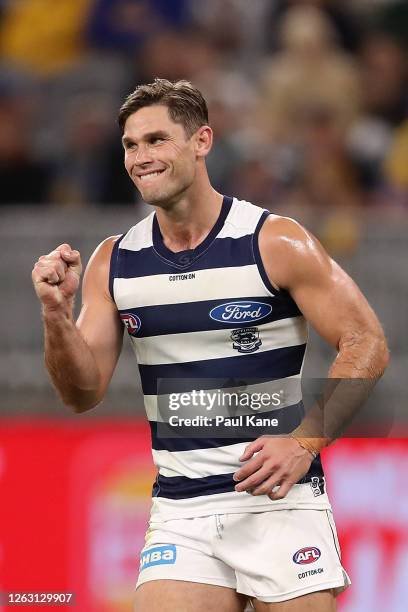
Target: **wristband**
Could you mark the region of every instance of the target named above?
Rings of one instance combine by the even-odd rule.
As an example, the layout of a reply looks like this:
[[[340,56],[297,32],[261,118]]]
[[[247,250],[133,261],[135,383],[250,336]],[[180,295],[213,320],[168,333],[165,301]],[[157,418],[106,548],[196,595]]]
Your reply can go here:
[[[325,438],[306,438],[291,436],[295,440],[296,440],[300,446],[311,453],[314,459],[316,459],[322,448],[328,445],[328,440]],[[315,441],[314,445],[312,441]]]

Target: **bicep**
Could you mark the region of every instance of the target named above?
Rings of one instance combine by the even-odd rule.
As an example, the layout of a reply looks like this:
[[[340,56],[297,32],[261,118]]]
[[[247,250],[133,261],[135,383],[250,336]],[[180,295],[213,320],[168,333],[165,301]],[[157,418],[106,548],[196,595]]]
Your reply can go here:
[[[90,261],[85,272],[82,290],[82,308],[76,324],[82,336],[89,347],[93,355],[101,376],[101,392],[104,393],[110,381],[121,351],[123,339],[123,327],[115,304],[109,292],[108,285],[110,256],[112,244],[105,240],[95,252]]]
[[[333,346],[338,349],[342,339],[368,333],[377,333],[380,329],[378,321],[366,299],[356,284],[341,267],[326,254],[325,257],[312,258],[312,262],[305,262],[305,267],[310,266],[310,270],[305,270],[304,278],[298,279],[289,290],[293,298],[305,317],[322,337]]]
[[[325,340],[338,349],[342,339],[347,337],[369,333],[381,335],[382,331],[376,316],[361,291],[348,275],[327,253],[317,239],[293,220],[282,218],[274,218],[261,232],[260,239],[265,267],[271,282],[282,288],[288,290],[305,317]],[[279,266],[274,265],[279,262]]]

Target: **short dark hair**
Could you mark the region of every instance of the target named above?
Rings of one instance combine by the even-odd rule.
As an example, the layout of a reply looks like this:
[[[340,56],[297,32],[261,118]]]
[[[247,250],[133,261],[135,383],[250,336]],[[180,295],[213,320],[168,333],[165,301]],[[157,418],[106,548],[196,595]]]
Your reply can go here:
[[[208,110],[206,102],[201,92],[196,88],[187,80],[180,80],[173,82],[166,79],[156,78],[153,83],[139,85],[126,99],[120,109],[118,117],[118,124],[123,134],[125,123],[129,116],[144,107],[155,105],[163,105],[167,106],[170,117],[174,122],[182,124],[189,138],[200,126],[208,124]]]

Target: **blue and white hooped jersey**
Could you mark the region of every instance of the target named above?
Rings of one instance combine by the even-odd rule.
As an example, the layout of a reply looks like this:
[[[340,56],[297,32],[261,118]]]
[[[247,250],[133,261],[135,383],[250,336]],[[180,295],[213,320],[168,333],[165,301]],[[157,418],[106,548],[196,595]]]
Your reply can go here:
[[[315,459],[305,477],[293,487],[285,499],[272,501],[266,496],[254,496],[236,492],[232,474],[242,465],[238,460],[248,443],[259,436],[213,435],[211,426],[193,437],[185,427],[178,436],[167,437],[160,434],[159,404],[163,399],[161,382],[171,380],[171,388],[181,394],[197,388],[197,379],[203,379],[203,387],[212,390],[207,381],[215,379],[214,388],[239,386],[243,380],[273,381],[300,378],[307,342],[307,326],[302,314],[288,292],[275,288],[268,279],[259,253],[258,234],[269,212],[244,201],[225,197],[216,225],[196,249],[175,253],[166,247],[154,212],[130,229],[115,245],[112,253],[110,273],[110,290],[133,346],[139,368],[147,415],[151,427],[153,460],[159,472],[153,488],[152,521],[217,513],[262,511],[283,508],[331,508],[326,493],[320,458]],[[272,411],[263,412],[263,417],[279,415],[287,425],[286,434],[300,422],[303,408],[300,395],[290,394],[285,403]]]

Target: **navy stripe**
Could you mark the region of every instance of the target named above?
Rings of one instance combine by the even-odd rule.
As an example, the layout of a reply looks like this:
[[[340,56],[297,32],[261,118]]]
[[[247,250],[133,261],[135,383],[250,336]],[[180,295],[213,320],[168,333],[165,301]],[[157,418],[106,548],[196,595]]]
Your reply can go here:
[[[271,293],[276,294],[276,288],[272,285],[266,272],[263,263],[260,252],[259,245],[259,235],[260,231],[269,215],[270,215],[269,211],[264,211],[258,222],[257,226],[253,235],[253,247],[254,257],[257,264],[260,275],[265,285]]]
[[[211,310],[220,304],[253,301],[272,305],[272,312],[263,318],[250,324],[258,326],[260,333],[264,324],[288,318],[297,317],[302,314],[293,300],[286,301],[279,297],[254,296],[243,299],[228,298],[221,300],[213,300],[141,307],[120,309],[120,314],[136,314],[142,324],[135,337],[139,338],[160,335],[228,329],[234,329],[241,326],[248,326],[249,322],[231,321],[219,322],[210,317]]]
[[[237,483],[233,480],[233,473],[196,478],[189,478],[180,476],[174,477],[166,477],[159,474],[153,487],[152,497],[162,497],[170,499],[183,499],[234,491],[235,487]],[[324,474],[319,456],[312,463],[308,472],[297,484],[309,483],[313,477],[319,477],[319,487],[324,490]]]
[[[200,449],[215,448],[237,444],[243,442],[249,442],[253,441],[254,437],[242,438],[213,438],[196,438],[186,437],[163,438],[157,434],[158,424],[156,421],[149,421],[151,431],[152,447],[155,450],[166,450],[170,452],[176,452]]]
[[[249,234],[238,238],[216,238],[208,251],[198,259],[194,259],[194,250],[174,253],[183,262],[187,262],[187,258],[190,258],[190,263],[183,263],[180,271],[180,265],[163,259],[157,253],[153,247],[147,247],[137,251],[121,248],[119,254],[121,261],[121,278],[136,278],[155,275],[178,274],[187,271],[196,271],[223,267],[224,268],[250,265],[255,263],[251,245],[253,235]]]
[[[114,278],[116,278],[118,273],[118,267],[119,255],[118,251],[119,249],[119,245],[125,234],[122,234],[116,241],[113,246],[110,259],[109,276],[109,291],[113,300],[114,300],[114,293],[113,288]]]
[[[302,314],[295,302],[288,291],[283,289],[278,289],[272,285],[264,267],[259,247],[259,233],[269,215],[270,215],[269,211],[264,211],[258,223],[253,236],[252,246],[253,248],[254,258],[258,268],[259,273],[265,285],[270,292],[283,300],[285,307],[290,309],[294,308],[298,310],[298,314]]]
[[[150,365],[138,364],[142,383],[143,394],[148,395],[156,395],[158,391],[158,379],[180,379],[179,392],[194,390],[192,386],[196,381],[191,381],[187,379],[208,378],[219,378],[218,388],[225,388],[231,386],[231,380],[242,379],[255,379],[263,378],[267,380],[278,379],[296,375],[300,373],[306,347],[306,343],[301,345],[276,349],[263,352],[225,358],[170,364]]]
[[[233,491],[236,484],[233,480],[233,473],[229,474],[215,475],[201,478],[191,479],[184,477],[165,477],[159,474],[153,486],[152,497],[162,497],[170,499],[183,499],[196,497],[206,495],[216,494]]]
[[[259,413],[251,412],[252,417],[264,419],[278,419],[278,426],[251,425],[245,426],[245,420],[242,426],[229,426],[222,424],[210,426],[193,427],[170,425],[166,422],[150,421],[152,445],[153,450],[166,450],[170,452],[192,450],[206,448],[212,448],[254,440],[263,435],[283,435],[291,433],[301,422],[305,414],[303,403],[299,403],[271,411]],[[242,413],[242,409],[235,415],[229,415],[233,418]],[[209,433],[213,434],[211,439],[207,437]],[[166,410],[166,418],[170,412]],[[224,440],[228,440],[227,445]]]

